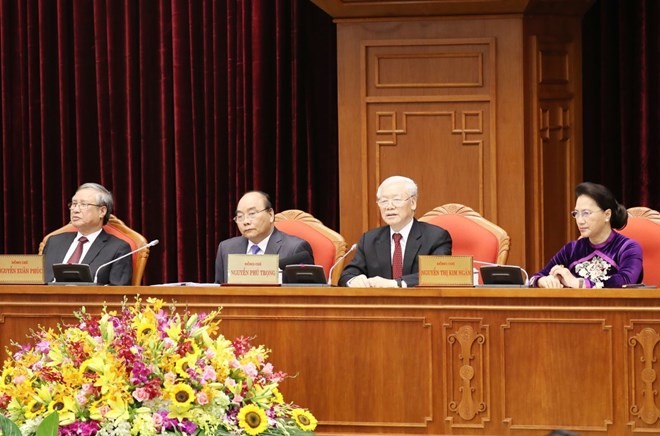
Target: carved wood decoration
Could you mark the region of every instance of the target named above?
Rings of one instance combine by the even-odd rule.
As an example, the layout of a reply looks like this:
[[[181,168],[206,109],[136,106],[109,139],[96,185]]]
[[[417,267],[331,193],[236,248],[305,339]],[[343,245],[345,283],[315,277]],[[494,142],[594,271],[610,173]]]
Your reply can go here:
[[[448,415],[446,419],[452,427],[475,428],[484,428],[486,422],[490,420],[489,411],[489,392],[488,337],[488,326],[480,326],[479,320],[459,319],[451,319],[451,323],[443,325],[446,338],[446,344],[447,368],[445,376]]]
[[[660,349],[660,335],[658,331],[660,324],[656,319],[652,321],[635,321],[629,329],[628,346],[629,351],[627,361],[629,368],[629,383],[628,388],[629,410],[631,419],[629,425],[634,429],[641,431],[648,430],[649,427],[655,429],[660,421],[660,405],[658,397],[658,377]]]

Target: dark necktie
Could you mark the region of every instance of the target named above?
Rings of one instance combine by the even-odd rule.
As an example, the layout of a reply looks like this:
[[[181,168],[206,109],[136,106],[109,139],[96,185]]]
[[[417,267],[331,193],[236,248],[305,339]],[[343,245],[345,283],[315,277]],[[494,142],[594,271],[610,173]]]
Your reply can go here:
[[[252,247],[251,245],[251,254],[255,255],[259,253],[260,249],[261,248],[257,245],[253,245]]]
[[[395,233],[392,235],[394,242],[394,252],[392,260],[392,278],[396,280],[402,278],[402,267],[403,269],[402,261],[403,257],[400,242],[403,236],[399,233]]]
[[[85,236],[81,236],[78,241],[80,241],[79,242],[74,251],[68,262],[69,264],[73,264],[78,263],[80,262],[83,250],[83,248],[84,244],[89,241],[88,240]]]

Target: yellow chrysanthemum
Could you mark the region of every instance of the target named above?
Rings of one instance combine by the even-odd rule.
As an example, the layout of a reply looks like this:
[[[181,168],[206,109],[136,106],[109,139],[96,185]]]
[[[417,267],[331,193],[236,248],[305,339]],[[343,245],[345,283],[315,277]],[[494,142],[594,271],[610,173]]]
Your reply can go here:
[[[292,411],[292,416],[294,420],[300,429],[304,431],[314,431],[317,425],[317,420],[309,411],[302,409],[297,408]]]
[[[267,430],[268,426],[267,416],[262,409],[254,405],[250,404],[241,408],[238,415],[239,426],[244,429],[247,434],[252,436],[260,434]]]

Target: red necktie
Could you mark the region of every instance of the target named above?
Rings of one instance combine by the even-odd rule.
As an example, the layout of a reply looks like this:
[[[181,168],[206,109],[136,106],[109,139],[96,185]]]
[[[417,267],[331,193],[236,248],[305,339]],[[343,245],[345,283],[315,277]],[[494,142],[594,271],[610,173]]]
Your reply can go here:
[[[396,280],[402,278],[402,268],[403,270],[402,259],[403,259],[400,241],[402,240],[402,235],[398,233],[394,233],[392,236],[394,240],[394,252],[392,260],[392,278]]]
[[[78,263],[80,262],[83,250],[83,245],[89,240],[85,236],[81,236],[78,241],[80,241],[79,242],[68,262],[70,264]]]

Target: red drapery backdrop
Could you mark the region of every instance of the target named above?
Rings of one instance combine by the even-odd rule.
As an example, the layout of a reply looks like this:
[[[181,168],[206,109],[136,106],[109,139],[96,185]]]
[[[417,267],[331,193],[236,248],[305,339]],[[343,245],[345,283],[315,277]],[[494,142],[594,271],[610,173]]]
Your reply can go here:
[[[299,208],[308,211],[331,227],[339,229],[336,82],[336,33],[331,18],[307,0],[0,0],[0,111],[1,245],[4,253],[35,253],[43,235],[63,225],[69,217],[65,205],[80,182],[97,181],[114,191],[118,216],[149,239],[159,238],[163,243],[153,249],[146,275],[147,283],[189,280],[205,282],[213,279],[213,262],[218,241],[237,233],[231,219],[238,197],[248,189],[263,189],[273,196],[277,210]],[[626,206],[648,206],[660,211],[659,24],[658,0],[598,0],[584,19],[584,178],[609,185]]]
[[[277,210],[296,208],[308,211],[335,229],[338,225],[338,198],[336,72],[336,32],[331,18],[307,0],[93,0],[0,0],[0,92],[2,205],[2,248],[4,253],[35,253],[42,236],[69,221],[65,205],[79,184],[92,180],[103,184],[115,194],[116,215],[149,239],[159,238],[162,244],[152,249],[145,282],[150,283],[190,280],[204,282],[214,280],[213,262],[218,242],[237,233],[231,218],[239,196],[248,189],[260,189],[271,193]]]
[[[604,184],[611,188],[626,207],[645,206],[660,211],[660,2],[656,0],[598,0],[586,15],[583,22],[584,124],[584,179]]]

